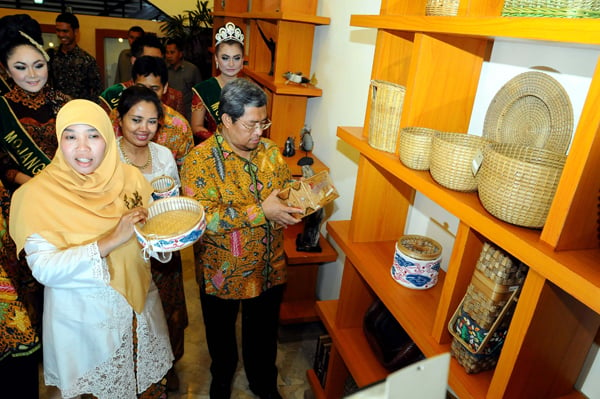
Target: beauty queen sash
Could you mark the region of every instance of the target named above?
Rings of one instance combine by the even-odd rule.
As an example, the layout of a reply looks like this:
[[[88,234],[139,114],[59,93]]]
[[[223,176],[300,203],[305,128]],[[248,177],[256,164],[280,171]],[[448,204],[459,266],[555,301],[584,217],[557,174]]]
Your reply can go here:
[[[199,83],[194,89],[199,96],[202,100],[206,109],[210,114],[216,122],[217,126],[221,120],[218,112],[219,103],[220,99],[221,89],[217,79],[213,77],[204,81]]]
[[[0,144],[11,157],[18,165],[20,171],[30,176],[33,176],[41,171],[51,160],[37,145],[28,133],[20,123],[4,97],[0,97],[0,115],[3,115],[0,119]]]

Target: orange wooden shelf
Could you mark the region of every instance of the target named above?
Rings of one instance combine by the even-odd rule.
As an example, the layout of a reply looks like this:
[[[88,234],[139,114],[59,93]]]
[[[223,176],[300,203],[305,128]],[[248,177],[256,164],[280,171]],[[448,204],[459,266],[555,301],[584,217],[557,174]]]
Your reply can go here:
[[[436,183],[428,171],[416,171],[405,167],[396,155],[373,149],[362,135],[363,129],[359,127],[339,127],[337,133],[340,138],[358,150],[373,162],[383,167],[390,173],[436,202],[453,215],[459,216],[462,221],[544,276],[598,313],[600,313],[600,270],[597,266],[600,258],[600,249],[563,251],[557,252],[540,240],[540,231],[515,226],[495,218],[483,208],[476,193],[463,193],[447,189]]]

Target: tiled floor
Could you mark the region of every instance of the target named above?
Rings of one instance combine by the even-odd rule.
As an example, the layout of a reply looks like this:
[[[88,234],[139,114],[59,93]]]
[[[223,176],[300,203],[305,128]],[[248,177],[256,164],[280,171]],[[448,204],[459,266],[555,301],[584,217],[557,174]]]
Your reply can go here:
[[[204,331],[198,292],[198,287],[195,281],[193,266],[193,254],[190,248],[183,250],[184,277],[189,321],[189,325],[186,330],[185,353],[183,357],[176,365],[176,369],[180,378],[180,387],[179,392],[169,392],[169,399],[208,399],[210,376],[209,370],[210,360],[204,340]],[[312,398],[306,376],[306,370],[311,367],[315,348],[316,338],[322,331],[319,324],[309,324],[302,326],[282,327],[278,352],[279,388],[284,399],[299,399]],[[247,389],[247,382],[241,362],[233,384],[232,399],[251,399],[256,397]],[[59,399],[60,395],[54,387],[45,387],[42,381],[40,399]]]

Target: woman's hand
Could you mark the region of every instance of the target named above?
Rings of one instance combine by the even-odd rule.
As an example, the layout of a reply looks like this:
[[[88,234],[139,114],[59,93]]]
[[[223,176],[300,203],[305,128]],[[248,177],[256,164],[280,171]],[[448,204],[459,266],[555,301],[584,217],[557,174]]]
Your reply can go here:
[[[134,225],[137,223],[145,223],[148,216],[148,212],[146,208],[141,207],[137,207],[126,212],[121,218],[115,229],[99,240],[97,244],[102,257],[106,257],[111,252],[115,249],[129,240],[134,233]]]
[[[293,214],[302,214],[303,210],[299,208],[290,207],[281,202],[277,195],[281,190],[275,189],[262,203],[262,208],[265,215],[268,220],[275,222],[285,227],[298,223],[301,220],[293,216]]]

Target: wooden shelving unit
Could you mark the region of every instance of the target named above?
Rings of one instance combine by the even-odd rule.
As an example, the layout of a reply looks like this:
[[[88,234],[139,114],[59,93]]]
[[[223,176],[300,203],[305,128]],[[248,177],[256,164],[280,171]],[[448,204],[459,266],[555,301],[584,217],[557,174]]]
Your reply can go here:
[[[316,398],[340,398],[345,378],[350,374],[361,387],[385,378],[387,374],[372,354],[362,331],[363,315],[376,296],[381,299],[427,357],[448,352],[451,340],[447,324],[466,291],[484,242],[492,242],[530,266],[498,364],[493,371],[470,375],[453,359],[450,367],[449,384],[459,398],[583,398],[573,387],[600,325],[600,246],[598,238],[598,194],[600,190],[600,112],[600,68],[596,68],[546,225],[542,230],[520,228],[494,218],[482,206],[476,193],[460,193],[441,187],[425,172],[408,169],[398,160],[398,153],[392,154],[374,149],[367,144],[371,99],[367,101],[365,127],[338,127],[337,136],[359,152],[358,174],[351,220],[328,223],[328,232],[346,254],[346,259],[339,300],[318,302],[318,313],[334,341],[325,388],[307,373]],[[488,59],[495,37],[548,41],[577,45],[600,45],[600,21],[589,19],[517,18],[500,17],[503,2],[484,0],[461,2],[457,17],[425,16],[426,0],[382,0],[380,15],[352,15],[351,26],[378,28],[372,78],[397,83],[406,87],[401,126],[424,126],[444,131],[467,132],[482,65]],[[415,292],[399,285],[389,276],[395,241],[404,233],[408,211],[417,191],[460,219],[454,246],[447,270],[433,289]]]
[[[299,144],[299,134],[304,125],[308,97],[320,97],[323,91],[316,86],[287,83],[283,75],[286,71],[301,72],[306,75],[310,74],[315,25],[328,25],[331,19],[316,15],[317,0],[300,1],[282,0],[230,0],[226,1],[215,1],[215,6],[213,26],[217,29],[227,21],[231,21],[243,28],[246,36],[246,64],[243,73],[265,89],[269,97],[268,112],[274,125],[268,132],[269,137],[282,147],[288,137],[294,137]],[[275,41],[275,48],[273,57],[260,32],[269,40]]]

